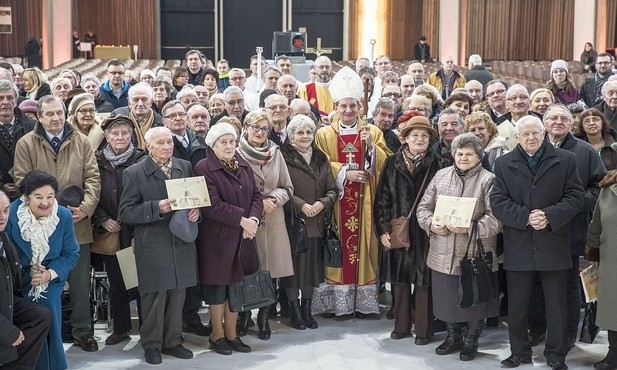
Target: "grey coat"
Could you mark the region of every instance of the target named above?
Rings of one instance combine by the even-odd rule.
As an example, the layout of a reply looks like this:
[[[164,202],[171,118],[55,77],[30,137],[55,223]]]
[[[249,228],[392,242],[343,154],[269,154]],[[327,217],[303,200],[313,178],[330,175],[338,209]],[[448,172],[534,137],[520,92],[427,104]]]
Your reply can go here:
[[[568,151],[553,147],[550,143],[544,142],[544,153],[539,163],[537,172],[534,176],[527,163],[526,154],[518,144],[513,151],[498,158],[495,162],[495,180],[490,199],[492,211],[502,224],[504,237],[504,269],[514,271],[551,271],[571,268],[572,264],[570,242],[570,222],[583,206],[584,192],[578,174],[574,155]],[[537,230],[528,225],[529,214],[535,209],[539,209],[545,212],[549,224],[545,229]]]
[[[169,224],[173,211],[164,215],[159,214],[159,201],[168,198],[165,183],[167,177],[149,155],[142,161],[126,169],[123,174],[123,188],[119,208],[119,214],[121,221],[134,225],[135,254],[140,293],[158,292],[176,288],[183,288],[197,285],[197,259],[195,242],[186,243],[172,234],[169,228]],[[190,162],[172,157],[172,179],[194,176]]]
[[[617,230],[614,226],[617,220],[617,184],[614,184],[601,190],[589,229],[587,241],[587,246],[595,248],[599,248],[600,258],[598,277],[598,299],[597,324],[604,329],[613,330],[617,330],[617,317],[615,314],[615,308],[617,305],[617,269],[614,268],[617,264]]]

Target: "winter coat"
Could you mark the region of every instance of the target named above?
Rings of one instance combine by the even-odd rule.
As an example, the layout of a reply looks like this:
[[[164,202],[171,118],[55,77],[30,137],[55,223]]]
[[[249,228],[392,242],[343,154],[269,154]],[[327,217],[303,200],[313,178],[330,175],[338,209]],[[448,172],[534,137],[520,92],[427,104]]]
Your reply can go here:
[[[17,348],[12,346],[19,336],[20,330],[13,322],[13,306],[17,300],[23,299],[21,276],[22,270],[17,253],[5,232],[0,232],[0,237],[7,257],[0,256],[0,356],[0,364],[14,362],[18,357]]]
[[[102,99],[112,104],[115,109],[128,106],[128,90],[130,86],[127,82],[123,81],[121,89],[121,94],[119,98],[115,95],[110,85],[110,81],[107,81],[99,86],[99,94]]]
[[[13,183],[15,182],[9,171],[12,169],[14,162],[14,155],[17,142],[26,134],[31,131],[32,131],[36,123],[36,121],[26,116],[18,107],[14,109],[15,118],[12,139],[12,145],[9,147],[5,141],[3,136],[0,134],[0,186],[9,183]]]
[[[498,158],[495,163],[495,182],[490,196],[493,212],[503,225],[504,243],[504,269],[515,271],[551,271],[571,268],[572,264],[570,241],[570,221],[583,207],[584,191],[579,178],[574,155],[568,151],[553,147],[550,143],[544,142],[544,155],[540,159],[536,175],[532,173],[527,163],[526,154],[519,145],[513,151]],[[537,209],[543,211],[550,224],[544,229],[536,230],[528,224],[530,212]]]
[[[471,219],[472,223],[476,223],[478,238],[483,241],[483,246],[486,252],[491,252],[493,256],[493,271],[497,271],[498,267],[496,251],[496,236],[501,230],[501,225],[493,213],[490,202],[489,197],[494,181],[494,175],[479,165],[462,176],[458,175],[455,166],[448,167],[438,171],[427,188],[419,204],[417,212],[418,223],[430,237],[430,247],[427,259],[427,265],[430,269],[449,275],[460,275],[460,262],[466,254],[471,228],[465,233],[455,233],[449,232],[445,235],[434,234],[430,230],[438,195],[443,195],[461,197],[471,197],[477,199]],[[470,250],[470,255],[474,250]]]
[[[495,79],[494,75],[490,72],[482,65],[477,65],[464,73],[464,76],[467,82],[472,81],[470,80],[475,80],[479,82],[484,86],[490,81]]]
[[[415,169],[413,173],[410,173],[404,161],[402,152],[400,150],[387,159],[376,191],[373,211],[375,226],[375,231],[378,238],[383,234],[391,232],[390,219],[408,216],[417,197],[421,197],[430,182],[437,172],[445,164],[438,157],[430,152]],[[429,239],[418,223],[417,217],[414,211],[411,216],[409,224],[409,236],[411,247],[407,249],[402,248],[385,251],[381,245],[382,249],[380,255],[380,280],[401,284],[414,284],[421,287],[426,287],[430,285],[430,271],[426,265],[426,260],[429,249]],[[420,189],[424,181],[424,187]]]

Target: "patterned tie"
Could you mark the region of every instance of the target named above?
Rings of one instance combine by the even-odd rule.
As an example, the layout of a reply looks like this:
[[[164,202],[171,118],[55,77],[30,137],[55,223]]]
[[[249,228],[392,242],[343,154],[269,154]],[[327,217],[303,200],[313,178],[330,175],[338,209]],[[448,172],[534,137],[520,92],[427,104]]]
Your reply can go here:
[[[1,136],[10,152],[12,153],[12,137],[9,129],[7,126],[9,125],[0,124],[0,132]]]
[[[55,152],[58,153],[60,147],[61,141],[58,137],[53,137],[51,141]]]

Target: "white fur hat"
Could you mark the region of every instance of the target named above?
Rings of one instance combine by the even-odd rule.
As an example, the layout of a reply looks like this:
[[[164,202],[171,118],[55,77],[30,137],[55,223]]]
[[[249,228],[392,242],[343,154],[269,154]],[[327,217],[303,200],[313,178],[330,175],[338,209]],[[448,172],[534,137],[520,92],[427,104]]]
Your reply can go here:
[[[212,148],[215,143],[218,139],[220,137],[226,134],[231,134],[236,141],[237,137],[237,133],[234,127],[230,124],[224,122],[222,123],[218,123],[210,127],[206,136],[205,141],[208,146]]]

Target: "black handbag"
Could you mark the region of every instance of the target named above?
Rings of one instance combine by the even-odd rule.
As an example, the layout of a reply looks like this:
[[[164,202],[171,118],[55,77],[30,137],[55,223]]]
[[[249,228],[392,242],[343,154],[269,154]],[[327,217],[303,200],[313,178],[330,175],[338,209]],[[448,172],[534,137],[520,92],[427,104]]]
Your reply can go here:
[[[464,257],[460,262],[460,268],[458,298],[459,308],[466,308],[472,307],[480,303],[484,303],[498,296],[498,290],[496,276],[492,271],[493,263],[493,257],[491,252],[485,252],[482,242],[477,236],[477,227],[474,222],[467,246],[467,250]],[[469,250],[473,240],[478,247],[475,248],[471,258],[469,258]]]
[[[583,321],[579,340],[584,343],[592,344],[594,340],[600,329],[596,324],[597,305],[597,301],[587,303],[585,308]]]
[[[288,202],[284,206],[286,226],[291,248],[291,253],[295,255],[308,251],[309,247],[307,231],[305,221],[300,216],[293,199],[293,195],[290,190],[286,188],[289,198]]]
[[[242,282],[233,284],[229,287],[228,300],[230,311],[235,312],[241,312],[268,306],[276,303],[276,296],[275,291],[269,271],[262,269],[258,254],[257,253],[258,267],[257,271],[249,275],[245,275]],[[237,256],[239,261],[241,247],[239,247]]]
[[[341,245],[336,225],[332,223],[332,213],[329,213],[326,217],[326,228],[325,235],[323,241],[323,245],[324,263],[325,267],[338,268],[342,268],[342,252]]]

